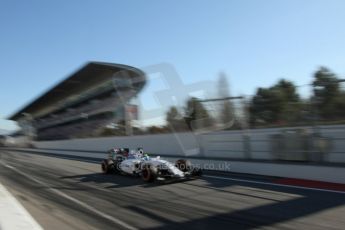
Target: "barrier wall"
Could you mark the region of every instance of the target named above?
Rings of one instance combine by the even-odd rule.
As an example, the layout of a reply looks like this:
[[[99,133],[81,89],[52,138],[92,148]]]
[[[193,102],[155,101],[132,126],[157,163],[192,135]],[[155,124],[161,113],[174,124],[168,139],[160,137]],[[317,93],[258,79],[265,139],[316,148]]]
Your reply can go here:
[[[273,160],[313,161],[320,161],[332,163],[345,163],[345,125],[338,125],[336,126],[304,127],[281,128],[261,129],[254,129],[246,131],[223,131],[200,136],[201,146],[205,156],[233,158],[240,159]],[[285,137],[284,143],[275,143],[277,139],[273,139],[279,135]]]
[[[205,134],[182,133],[123,137],[92,138],[55,141],[32,142],[36,148],[50,149],[82,150],[103,152],[113,147],[128,147],[132,149],[139,147],[143,147],[146,152],[163,155],[198,156],[203,157],[254,160],[282,160],[305,161],[320,161],[334,163],[345,163],[345,126],[321,126],[316,129],[311,127],[280,128],[262,129],[257,129],[245,131],[222,131]]]

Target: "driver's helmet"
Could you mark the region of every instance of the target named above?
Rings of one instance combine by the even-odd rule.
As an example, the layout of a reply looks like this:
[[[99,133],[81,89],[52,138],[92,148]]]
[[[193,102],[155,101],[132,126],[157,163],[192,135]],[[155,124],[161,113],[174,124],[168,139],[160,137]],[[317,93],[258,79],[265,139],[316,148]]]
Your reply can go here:
[[[144,156],[144,152],[142,148],[137,148],[136,151],[136,156],[140,158],[142,158]]]

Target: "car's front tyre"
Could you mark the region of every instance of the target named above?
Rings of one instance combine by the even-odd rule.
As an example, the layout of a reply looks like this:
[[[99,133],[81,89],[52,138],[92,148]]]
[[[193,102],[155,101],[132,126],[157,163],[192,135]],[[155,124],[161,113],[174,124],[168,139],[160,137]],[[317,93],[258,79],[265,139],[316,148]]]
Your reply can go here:
[[[142,179],[146,182],[154,182],[156,180],[158,171],[157,168],[151,165],[144,165],[142,169],[141,174]]]
[[[190,161],[185,159],[180,159],[176,161],[175,166],[183,172],[187,172],[191,170],[192,169],[192,165]]]

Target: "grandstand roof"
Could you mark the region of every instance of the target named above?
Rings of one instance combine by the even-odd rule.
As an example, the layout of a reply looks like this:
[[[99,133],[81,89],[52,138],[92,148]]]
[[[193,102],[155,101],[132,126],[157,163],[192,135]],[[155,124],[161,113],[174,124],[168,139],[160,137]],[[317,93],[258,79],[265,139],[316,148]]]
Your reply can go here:
[[[130,78],[136,78],[134,85],[139,90],[144,86],[145,82],[145,74],[140,70],[136,68],[130,66],[118,64],[98,62],[90,62],[50,89],[15,113],[9,117],[10,120],[14,120],[16,121],[23,117],[23,114],[29,114],[35,118],[37,114],[44,109],[58,103],[67,98],[78,93],[80,93],[96,84],[110,80],[115,76],[126,76]],[[121,71],[124,71],[123,74],[115,75]]]

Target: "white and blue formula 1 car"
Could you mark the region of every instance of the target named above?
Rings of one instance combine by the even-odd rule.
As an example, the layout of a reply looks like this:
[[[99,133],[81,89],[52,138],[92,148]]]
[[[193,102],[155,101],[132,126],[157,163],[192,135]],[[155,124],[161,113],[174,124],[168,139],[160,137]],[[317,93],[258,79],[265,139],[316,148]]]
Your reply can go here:
[[[190,161],[183,159],[177,160],[174,164],[166,160],[161,159],[159,156],[155,157],[150,157],[146,154],[144,154],[143,149],[139,148],[135,151],[130,152],[128,148],[115,148],[108,151],[108,158],[103,160],[101,166],[104,173],[108,174],[112,173],[136,176],[140,176],[146,182],[152,182],[156,180],[162,181],[171,180],[179,180],[196,178],[201,176],[202,172],[200,168],[193,167]]]

